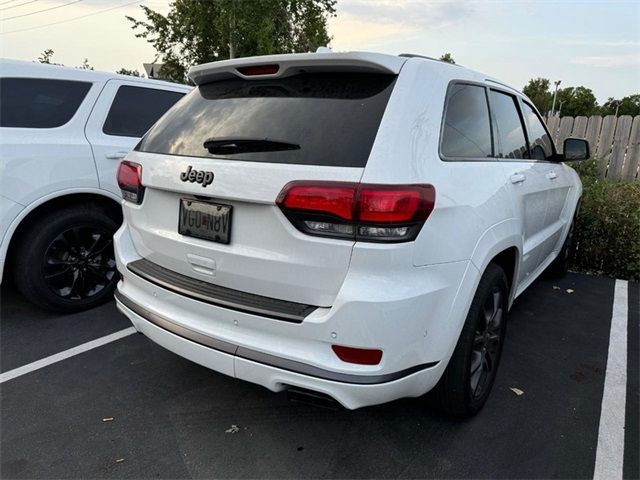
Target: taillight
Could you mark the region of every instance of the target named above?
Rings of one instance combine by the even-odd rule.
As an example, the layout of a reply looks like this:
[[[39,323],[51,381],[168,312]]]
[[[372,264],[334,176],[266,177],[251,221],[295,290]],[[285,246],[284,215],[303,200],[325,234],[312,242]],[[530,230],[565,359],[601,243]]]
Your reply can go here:
[[[377,349],[365,349],[336,345],[332,345],[332,349],[337,356],[344,362],[365,365],[376,365],[380,363],[383,352]]]
[[[391,185],[363,184],[347,182],[307,181],[296,181],[288,183],[278,196],[276,203],[294,226],[307,234],[374,242],[402,242],[414,240],[435,206],[435,188],[430,185]]]
[[[117,181],[122,193],[123,198],[128,201],[138,204],[142,203],[144,192],[144,187],[141,182],[142,172],[142,165],[128,161],[122,161],[119,166],[117,174]]]

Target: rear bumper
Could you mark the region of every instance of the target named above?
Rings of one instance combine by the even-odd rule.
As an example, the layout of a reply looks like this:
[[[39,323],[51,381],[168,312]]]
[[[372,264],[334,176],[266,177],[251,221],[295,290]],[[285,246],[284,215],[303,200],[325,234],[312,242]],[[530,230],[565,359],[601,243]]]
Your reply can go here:
[[[224,374],[264,386],[273,391],[281,391],[293,386],[323,393],[330,396],[347,408],[352,409],[382,403],[407,396],[418,396],[432,388],[440,376],[435,370],[437,363],[419,366],[392,374],[376,375],[355,375],[334,372],[233,345],[183,328],[135,304],[130,299],[117,292],[116,299],[118,309],[129,318],[138,332],[142,333],[156,343],[165,348],[194,362]]]
[[[333,306],[315,309],[300,323],[280,320],[213,304],[188,296],[136,274],[126,267],[141,258],[133,246],[126,224],[115,234],[116,258],[122,278],[118,285],[117,303],[119,308],[132,322],[137,330],[162,346],[197,363],[222,373],[259,384],[277,392],[292,386],[327,394],[351,409],[424,394],[437,383],[455,346],[467,307],[455,298],[464,298],[473,286],[473,266],[467,261],[411,269],[398,278],[396,284],[390,283],[388,276],[365,275],[351,269]],[[358,365],[342,362],[332,351],[331,344],[382,349],[383,355],[380,365]]]

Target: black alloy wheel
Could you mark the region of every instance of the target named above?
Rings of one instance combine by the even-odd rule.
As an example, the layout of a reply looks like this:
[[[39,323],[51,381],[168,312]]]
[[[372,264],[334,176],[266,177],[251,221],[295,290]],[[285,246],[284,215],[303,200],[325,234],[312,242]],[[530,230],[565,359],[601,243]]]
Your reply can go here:
[[[70,300],[83,300],[94,296],[106,288],[113,280],[116,275],[116,265],[113,247],[112,235],[104,229],[93,226],[77,226],[64,231],[55,237],[45,252],[42,267],[42,274],[48,287],[59,297]]]

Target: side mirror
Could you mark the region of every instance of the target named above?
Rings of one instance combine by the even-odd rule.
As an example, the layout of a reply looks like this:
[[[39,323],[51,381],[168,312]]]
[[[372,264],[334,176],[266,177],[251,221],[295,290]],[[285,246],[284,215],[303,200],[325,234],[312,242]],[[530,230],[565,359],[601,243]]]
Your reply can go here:
[[[585,160],[590,158],[590,150],[589,143],[586,139],[571,138],[567,138],[564,142],[564,156],[563,161],[576,161]]]

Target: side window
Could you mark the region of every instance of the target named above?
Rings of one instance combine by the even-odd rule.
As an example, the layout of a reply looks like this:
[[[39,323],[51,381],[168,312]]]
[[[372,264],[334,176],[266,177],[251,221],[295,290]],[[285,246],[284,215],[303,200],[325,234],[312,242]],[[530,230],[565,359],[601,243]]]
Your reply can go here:
[[[28,78],[0,78],[0,127],[27,128],[52,128],[59,127],[69,122],[78,109],[92,85],[90,82]]]
[[[132,137],[142,137],[154,123],[185,94],[183,93],[149,88],[129,86],[121,86],[118,90],[103,126],[103,132],[108,135]]]
[[[494,119],[494,130],[496,137],[496,156],[503,158],[521,159],[529,157],[524,129],[517,108],[516,98],[511,95],[492,90],[490,92],[491,107]]]
[[[525,118],[528,131],[532,158],[539,160],[546,160],[552,158],[554,153],[552,141],[550,137],[545,129],[541,119],[532,107],[528,103],[523,103],[523,113]]]
[[[480,86],[459,83],[452,86],[449,90],[446,102],[446,109],[441,144],[441,154],[448,158],[475,158],[480,159],[492,156],[492,146],[490,120],[485,88]]]

